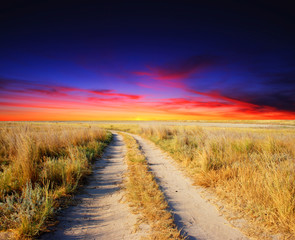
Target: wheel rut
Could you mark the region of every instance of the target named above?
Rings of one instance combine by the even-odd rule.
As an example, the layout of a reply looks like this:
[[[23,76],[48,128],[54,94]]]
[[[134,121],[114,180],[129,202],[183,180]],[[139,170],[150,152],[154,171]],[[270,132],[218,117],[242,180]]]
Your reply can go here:
[[[201,190],[195,187],[190,179],[184,176],[184,175],[175,165],[172,159],[165,154],[151,142],[137,135],[131,134],[138,142],[146,158],[151,170],[155,176],[159,185],[165,196],[171,210],[174,215],[175,223],[190,240],[204,240],[202,239],[218,240],[222,239],[224,240],[235,239],[244,240],[249,239],[237,229],[231,226],[229,222],[222,216],[221,216],[216,207],[201,197]]]
[[[55,231],[48,233],[42,235],[41,239],[103,239],[107,240],[114,239],[140,239],[142,232],[133,233],[136,216],[132,214],[127,204],[123,202],[124,194],[121,186],[124,174],[127,168],[124,159],[126,150],[125,145],[120,135],[113,133],[113,140],[106,149],[101,159],[97,161],[93,167],[93,173],[89,178],[89,183],[83,189],[82,193],[74,197],[79,204],[63,210],[58,218],[59,222]]]
[[[89,183],[84,187],[82,192],[75,197],[78,204],[62,210],[58,217],[59,223],[56,227],[55,231],[41,235],[41,239],[100,239],[104,240],[129,239],[139,239],[143,236],[147,236],[148,230],[139,231],[135,233],[133,231],[137,220],[137,216],[132,214],[130,209],[124,201],[124,193],[121,187],[124,175],[127,169],[124,159],[126,151],[125,145],[121,136],[113,131],[113,140],[110,145],[106,148],[102,158],[96,162],[93,168],[93,173],[89,178]],[[147,160],[149,166],[166,198],[178,229],[181,229],[183,234],[190,240],[222,240],[236,239],[243,240],[249,239],[237,229],[233,228],[225,218],[220,215],[216,207],[201,197],[201,191],[194,186],[189,178],[185,177],[183,173],[176,167],[172,159],[165,154],[151,142],[137,135],[129,134],[135,138]]]

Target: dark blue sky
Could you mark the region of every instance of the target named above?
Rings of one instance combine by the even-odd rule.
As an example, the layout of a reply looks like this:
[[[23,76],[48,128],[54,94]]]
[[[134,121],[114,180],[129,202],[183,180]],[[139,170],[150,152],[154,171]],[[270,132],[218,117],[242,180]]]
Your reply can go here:
[[[26,120],[43,119],[36,116],[43,113],[53,120],[60,108],[65,109],[72,114],[70,119],[138,119],[148,119],[187,118],[193,119],[246,118],[252,119],[279,118],[295,118],[295,18],[292,3],[285,1],[276,2],[258,1],[70,1],[12,1],[2,4],[0,11],[1,36],[0,41],[0,98],[1,120]],[[79,114],[78,110],[86,106],[89,111]],[[27,114],[33,114],[35,118],[26,118]]]

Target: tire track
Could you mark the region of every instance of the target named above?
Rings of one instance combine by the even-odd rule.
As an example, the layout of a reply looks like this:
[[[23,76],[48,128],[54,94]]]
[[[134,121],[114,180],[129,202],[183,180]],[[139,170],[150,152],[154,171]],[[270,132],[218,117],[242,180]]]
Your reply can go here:
[[[200,196],[201,191],[192,185],[192,181],[183,175],[175,166],[172,159],[163,154],[161,150],[149,141],[144,139],[138,135],[130,134],[132,136],[138,141],[153,173],[157,179],[158,183],[165,195],[171,209],[174,215],[175,222],[180,230],[181,229],[188,235],[188,239],[195,240],[200,240],[207,239],[218,240],[222,239],[225,240],[234,239],[245,240],[249,239],[237,229],[233,228],[225,218],[221,216],[215,206],[214,206]]]
[[[122,200],[124,195],[120,185],[122,184],[123,176],[127,168],[124,162],[124,158],[126,150],[121,136],[113,132],[113,140],[106,149],[102,158],[94,164],[93,173],[89,178],[89,183],[83,189],[83,193],[74,198],[81,203],[76,206],[72,206],[62,211],[58,219],[60,221],[56,228],[56,231],[44,234],[41,239],[99,239],[103,240],[118,239],[139,239],[145,232],[132,233],[136,220],[136,216],[131,213],[129,208]]]

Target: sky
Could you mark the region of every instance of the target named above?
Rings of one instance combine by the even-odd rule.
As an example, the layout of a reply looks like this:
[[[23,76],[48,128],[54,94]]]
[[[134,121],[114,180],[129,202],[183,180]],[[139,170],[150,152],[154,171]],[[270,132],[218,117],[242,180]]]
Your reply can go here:
[[[163,0],[119,1],[18,1],[12,0],[0,5],[0,121],[7,121],[130,120],[184,120],[273,119],[295,119],[295,15],[291,1],[229,1],[167,1]]]

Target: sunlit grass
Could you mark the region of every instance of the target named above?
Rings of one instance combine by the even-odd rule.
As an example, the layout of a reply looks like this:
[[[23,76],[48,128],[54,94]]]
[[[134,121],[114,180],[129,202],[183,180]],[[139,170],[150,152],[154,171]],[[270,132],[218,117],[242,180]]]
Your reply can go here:
[[[114,123],[106,124],[80,122],[54,123],[35,123],[25,124],[13,123],[0,123],[0,202],[2,202],[0,214],[0,225],[2,229],[13,228],[27,236],[33,235],[36,229],[42,229],[44,215],[51,215],[51,201],[73,191],[81,178],[90,172],[90,165],[89,161],[105,144],[106,132],[100,130],[101,137],[94,135],[98,127],[131,132],[139,134],[151,140],[167,152],[185,169],[187,173],[196,183],[213,191],[221,199],[242,216],[260,226],[263,232],[267,230],[273,233],[281,233],[284,238],[292,238],[295,234],[295,129],[290,127],[282,128],[233,128],[184,126],[170,127],[166,126],[144,127],[149,124],[118,124]],[[21,210],[15,211],[13,207],[7,207],[8,196],[17,196],[19,203],[12,199],[12,206],[20,207],[20,203],[27,200],[24,194],[31,188],[43,197],[41,203],[38,207],[39,216],[34,225],[26,226],[27,218],[9,220],[8,216],[16,216]],[[252,123],[292,125],[294,121],[249,121]],[[91,138],[84,133],[94,134]],[[239,123],[245,123],[245,121],[233,121]]]
[[[174,223],[172,215],[169,211],[168,206],[163,194],[155,180],[153,175],[149,170],[145,157],[139,149],[139,146],[134,138],[128,135],[124,134],[123,135],[127,148],[126,158],[128,166],[128,177],[126,182],[127,198],[136,213],[142,214],[141,221],[145,222],[151,226],[149,239],[156,239],[160,240],[171,239],[183,239],[180,234]]]
[[[120,125],[112,125],[112,129],[124,130],[129,129],[151,140],[167,152],[186,170],[188,175],[194,180],[196,184],[212,190],[216,195],[242,216],[259,226],[262,232],[267,230],[273,233],[280,233],[285,238],[295,237],[295,128],[220,128],[188,126],[166,127],[162,126],[152,127],[128,126]]]
[[[54,208],[58,206],[57,199],[68,194],[74,192],[83,177],[91,173],[91,161],[101,155],[103,149],[111,139],[111,134],[98,128],[84,127],[80,125],[60,124],[54,123],[50,124],[22,123],[2,123],[0,129],[0,231],[11,229],[21,238],[29,238],[39,234],[40,230],[45,228],[47,219],[52,215]]]

